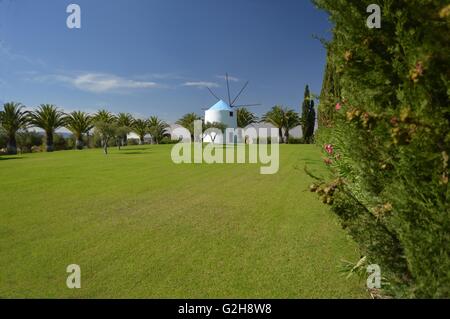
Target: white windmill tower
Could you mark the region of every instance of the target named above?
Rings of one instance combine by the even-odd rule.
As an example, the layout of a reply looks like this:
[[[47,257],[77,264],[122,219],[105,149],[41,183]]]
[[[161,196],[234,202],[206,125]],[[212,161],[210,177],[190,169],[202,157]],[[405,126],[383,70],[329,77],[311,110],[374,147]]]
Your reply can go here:
[[[233,100],[231,100],[230,89],[228,74],[226,74],[226,80],[228,96],[228,104],[221,99],[209,88],[207,88],[212,95],[219,101],[211,107],[205,110],[205,115],[204,119],[205,123],[215,123],[213,122],[223,123],[228,128],[237,128],[237,109],[240,107],[244,107],[257,106],[261,104],[254,104],[236,105],[235,103],[239,98],[249,84],[249,81],[247,81]],[[242,143],[232,136],[229,137],[225,136],[225,140],[218,137],[215,140],[215,142],[220,143]],[[210,136],[206,136],[204,139],[205,142],[212,142]]]

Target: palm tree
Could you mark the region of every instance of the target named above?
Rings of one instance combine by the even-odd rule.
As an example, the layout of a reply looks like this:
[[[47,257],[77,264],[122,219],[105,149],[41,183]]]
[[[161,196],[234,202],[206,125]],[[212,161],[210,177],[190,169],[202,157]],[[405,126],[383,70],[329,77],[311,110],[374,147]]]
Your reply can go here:
[[[271,110],[264,114],[261,120],[262,122],[266,122],[271,124],[277,128],[278,128],[279,132],[279,137],[282,142],[283,138],[284,118],[284,114],[285,112],[282,106],[274,106]]]
[[[148,121],[149,134],[150,133],[154,142],[154,143],[159,144],[161,141],[163,137],[169,136],[167,129],[169,126],[167,123],[161,120],[157,117],[152,115]]]
[[[193,113],[190,113],[186,114],[175,123],[185,128],[190,131],[191,136],[191,140],[194,141],[194,122],[197,120],[201,120],[201,119],[197,114]]]
[[[244,108],[238,108],[237,111],[237,126],[240,128],[244,128],[251,124],[255,123],[257,122],[257,118],[255,114],[249,111],[248,109]]]
[[[80,150],[83,149],[83,134],[88,134],[89,131],[94,127],[92,117],[87,114],[87,113],[79,111],[74,111],[68,115],[66,119],[66,123],[65,127],[70,131],[71,131],[74,136],[76,140],[76,145],[75,143],[76,148]]]
[[[262,116],[262,121],[267,122],[273,125],[278,128],[279,132],[280,140],[283,141],[283,128],[284,130],[284,143],[288,143],[289,139],[289,131],[296,126],[300,125],[300,118],[298,114],[294,111],[290,109],[279,106],[275,106],[269,111]]]
[[[116,121],[116,117],[110,112],[104,109],[101,109],[94,115],[93,120],[95,122],[102,122],[106,123],[111,124],[115,121]]]
[[[7,146],[8,154],[17,154],[17,149],[16,134],[18,130],[26,128],[28,123],[27,112],[22,112],[23,105],[19,103],[10,102],[3,105],[4,110],[0,112],[0,124],[6,133],[7,137]]]
[[[127,113],[119,113],[117,116],[117,124],[120,129],[121,133],[122,133],[120,137],[122,146],[126,146],[127,144],[127,135],[131,132],[134,120],[131,114]]]
[[[149,132],[148,121],[140,119],[136,119],[133,124],[132,131],[136,133],[139,137],[139,144],[144,144],[144,139],[145,135]]]
[[[29,119],[30,124],[36,127],[40,128],[44,130],[46,135],[46,151],[51,153],[54,149],[53,142],[53,137],[55,130],[61,127],[65,126],[65,116],[63,112],[59,110],[56,106],[49,104],[41,104],[36,111],[30,112]]]
[[[299,114],[292,110],[288,110],[285,114],[285,143],[289,143],[289,139],[290,135],[289,131],[294,128],[301,124],[301,119],[299,115]]]

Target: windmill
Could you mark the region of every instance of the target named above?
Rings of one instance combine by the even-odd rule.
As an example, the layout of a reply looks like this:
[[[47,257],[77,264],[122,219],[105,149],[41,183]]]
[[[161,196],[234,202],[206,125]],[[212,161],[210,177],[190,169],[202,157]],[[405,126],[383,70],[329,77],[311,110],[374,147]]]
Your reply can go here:
[[[236,104],[236,103],[249,84],[249,81],[246,82],[235,97],[231,99],[229,80],[228,73],[225,75],[227,87],[228,103],[224,102],[224,100],[219,98],[208,86],[207,90],[219,101],[211,107],[205,110],[205,115],[204,119],[205,123],[220,123],[224,124],[228,128],[237,128],[237,115],[236,109],[243,107],[249,107],[258,106],[262,104],[246,104],[240,105]],[[226,141],[234,143],[237,141],[231,137],[226,137]]]

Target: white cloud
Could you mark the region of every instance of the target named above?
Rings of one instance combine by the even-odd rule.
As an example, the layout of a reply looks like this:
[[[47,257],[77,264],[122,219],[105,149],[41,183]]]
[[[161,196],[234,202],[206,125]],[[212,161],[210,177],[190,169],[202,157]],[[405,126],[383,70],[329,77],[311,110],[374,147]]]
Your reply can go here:
[[[158,87],[158,84],[154,82],[144,81],[138,81],[127,79],[114,75],[102,74],[89,73],[87,74],[79,75],[72,81],[73,85],[80,89],[98,93],[126,89],[140,89],[153,88]]]
[[[228,76],[228,80],[231,82],[239,82],[240,80],[239,78],[231,76]],[[223,80],[226,80],[226,76],[221,75],[218,75],[215,77]]]
[[[183,76],[175,73],[146,73],[148,74],[143,74],[135,77],[136,79],[145,80],[187,80],[186,77]]]
[[[212,88],[216,88],[220,86],[217,83],[213,82],[198,81],[196,82],[185,82],[183,85],[183,86],[201,88],[208,88],[206,87]]]
[[[16,61],[23,61],[27,63],[33,65],[44,66],[47,64],[43,61],[44,60],[31,58],[25,55],[14,52],[13,51],[10,46],[7,46],[4,42],[0,42],[0,56],[5,59],[1,59],[3,60]]]
[[[149,81],[139,81],[122,77],[116,75],[100,73],[84,73],[73,76],[65,75],[61,74],[35,77],[34,79],[40,81],[46,81],[50,80],[67,83],[76,88],[85,91],[96,93],[125,92],[123,91],[138,89],[145,89],[160,88],[162,86],[155,82]]]

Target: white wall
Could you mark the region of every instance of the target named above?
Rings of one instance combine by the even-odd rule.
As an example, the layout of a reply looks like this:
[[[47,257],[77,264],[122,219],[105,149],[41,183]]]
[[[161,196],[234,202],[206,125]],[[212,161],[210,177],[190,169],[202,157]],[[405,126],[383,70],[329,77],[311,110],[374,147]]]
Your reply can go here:
[[[205,113],[205,123],[210,123],[217,122],[225,124],[228,128],[236,128],[237,126],[237,117],[236,110],[230,109],[232,110],[206,110]],[[223,143],[224,139],[219,136],[215,138],[214,142],[217,143]],[[212,142],[212,140],[209,136],[205,136],[204,141],[205,142]],[[230,116],[230,112],[232,112],[234,116]]]

